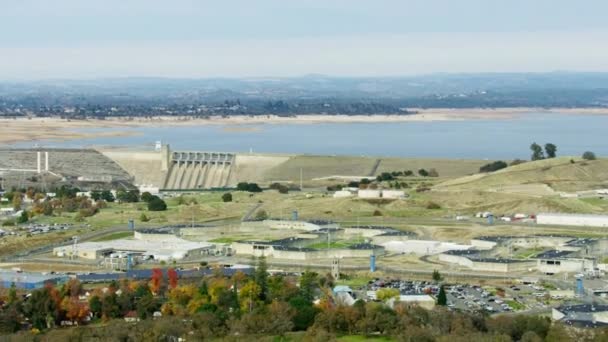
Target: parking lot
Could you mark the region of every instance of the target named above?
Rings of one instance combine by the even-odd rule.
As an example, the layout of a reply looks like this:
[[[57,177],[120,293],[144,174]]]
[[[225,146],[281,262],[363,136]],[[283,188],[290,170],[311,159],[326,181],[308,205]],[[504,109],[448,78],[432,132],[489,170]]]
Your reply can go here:
[[[524,310],[529,311],[541,311],[548,310],[551,306],[558,305],[563,301],[573,300],[574,298],[550,297],[548,289],[539,284],[520,284],[500,287],[459,284],[444,284],[447,298],[447,307],[453,310],[466,311],[484,311],[490,314],[505,313]],[[436,283],[428,281],[388,280],[375,279],[368,284],[363,291],[376,291],[383,288],[391,288],[398,289],[401,295],[408,295],[427,294],[436,298],[439,292],[440,286]],[[364,298],[366,293],[362,292],[359,298]],[[374,299],[367,296],[369,300]]]

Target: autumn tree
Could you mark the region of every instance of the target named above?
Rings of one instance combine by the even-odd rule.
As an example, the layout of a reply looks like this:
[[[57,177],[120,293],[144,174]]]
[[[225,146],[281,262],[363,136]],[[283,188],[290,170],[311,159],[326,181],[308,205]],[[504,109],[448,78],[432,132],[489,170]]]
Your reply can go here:
[[[151,279],[149,284],[150,288],[150,290],[154,295],[158,295],[160,292],[163,281],[163,274],[161,269],[156,268],[152,270],[152,274]]]
[[[170,289],[174,289],[177,287],[178,283],[178,274],[175,269],[171,268],[169,268],[167,272],[167,274],[169,282],[169,287]]]

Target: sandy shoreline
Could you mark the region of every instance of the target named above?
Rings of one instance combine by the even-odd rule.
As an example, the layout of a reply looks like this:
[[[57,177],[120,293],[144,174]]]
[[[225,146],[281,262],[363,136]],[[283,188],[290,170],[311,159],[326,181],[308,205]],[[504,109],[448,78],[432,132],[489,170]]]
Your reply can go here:
[[[545,114],[588,115],[608,115],[608,109],[594,108],[566,108],[548,109],[526,108],[499,108],[495,109],[414,109],[419,113],[412,115],[322,115],[314,114],[291,117],[280,117],[272,115],[250,116],[236,116],[226,117],[216,116],[208,118],[196,118],[183,116],[175,117],[164,116],[149,118],[109,118],[105,120],[90,119],[84,120],[67,120],[59,118],[34,118],[0,119],[2,130],[0,137],[0,145],[8,145],[19,142],[44,140],[61,141],[76,139],[135,135],[139,133],[130,129],[139,127],[168,126],[225,125],[224,130],[232,132],[244,132],[260,129],[253,127],[244,127],[240,125],[282,124],[356,123],[418,122],[460,120],[511,119],[522,115]],[[111,128],[111,131],[78,132],[74,130],[100,128]]]

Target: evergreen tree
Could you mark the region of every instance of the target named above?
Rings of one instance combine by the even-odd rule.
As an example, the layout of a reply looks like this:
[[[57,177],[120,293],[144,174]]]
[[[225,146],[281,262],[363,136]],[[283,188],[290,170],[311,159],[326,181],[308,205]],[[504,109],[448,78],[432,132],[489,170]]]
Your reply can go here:
[[[256,284],[260,287],[261,290],[260,295],[260,299],[264,301],[267,297],[268,285],[268,276],[267,271],[268,269],[265,256],[259,257],[254,276]]]
[[[447,304],[447,296],[443,285],[441,285],[437,298],[437,304],[441,306],[446,306]]]

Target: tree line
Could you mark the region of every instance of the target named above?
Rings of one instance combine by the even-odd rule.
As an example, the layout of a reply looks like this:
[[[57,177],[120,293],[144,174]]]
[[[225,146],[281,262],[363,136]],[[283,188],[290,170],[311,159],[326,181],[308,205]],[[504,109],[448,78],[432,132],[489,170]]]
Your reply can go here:
[[[392,306],[386,303],[394,296],[394,290],[382,290],[378,292],[378,300],[369,302],[358,300],[351,306],[345,305],[336,298],[332,291],[335,281],[331,276],[307,271],[298,276],[268,275],[265,258],[259,258],[255,271],[250,276],[240,272],[226,277],[220,269],[198,281],[180,280],[177,271],[154,269],[150,279],[113,281],[104,289],[85,290],[78,280],[72,279],[63,285],[55,286],[50,284],[26,297],[20,294],[13,285],[3,297],[3,304],[0,308],[0,331],[15,340],[31,339],[32,334],[41,335],[45,340],[128,341],[157,340],[165,341],[182,339],[193,340],[222,339],[239,340],[283,336],[299,331],[303,341],[331,341],[342,335],[380,336],[393,338],[398,341],[592,341],[605,341],[608,336],[607,329],[577,330],[535,315],[489,316],[484,312],[468,313],[452,311],[441,305],[430,311],[415,305],[397,302]],[[54,329],[63,325],[79,327],[65,329]],[[124,323],[125,318],[133,323]]]

